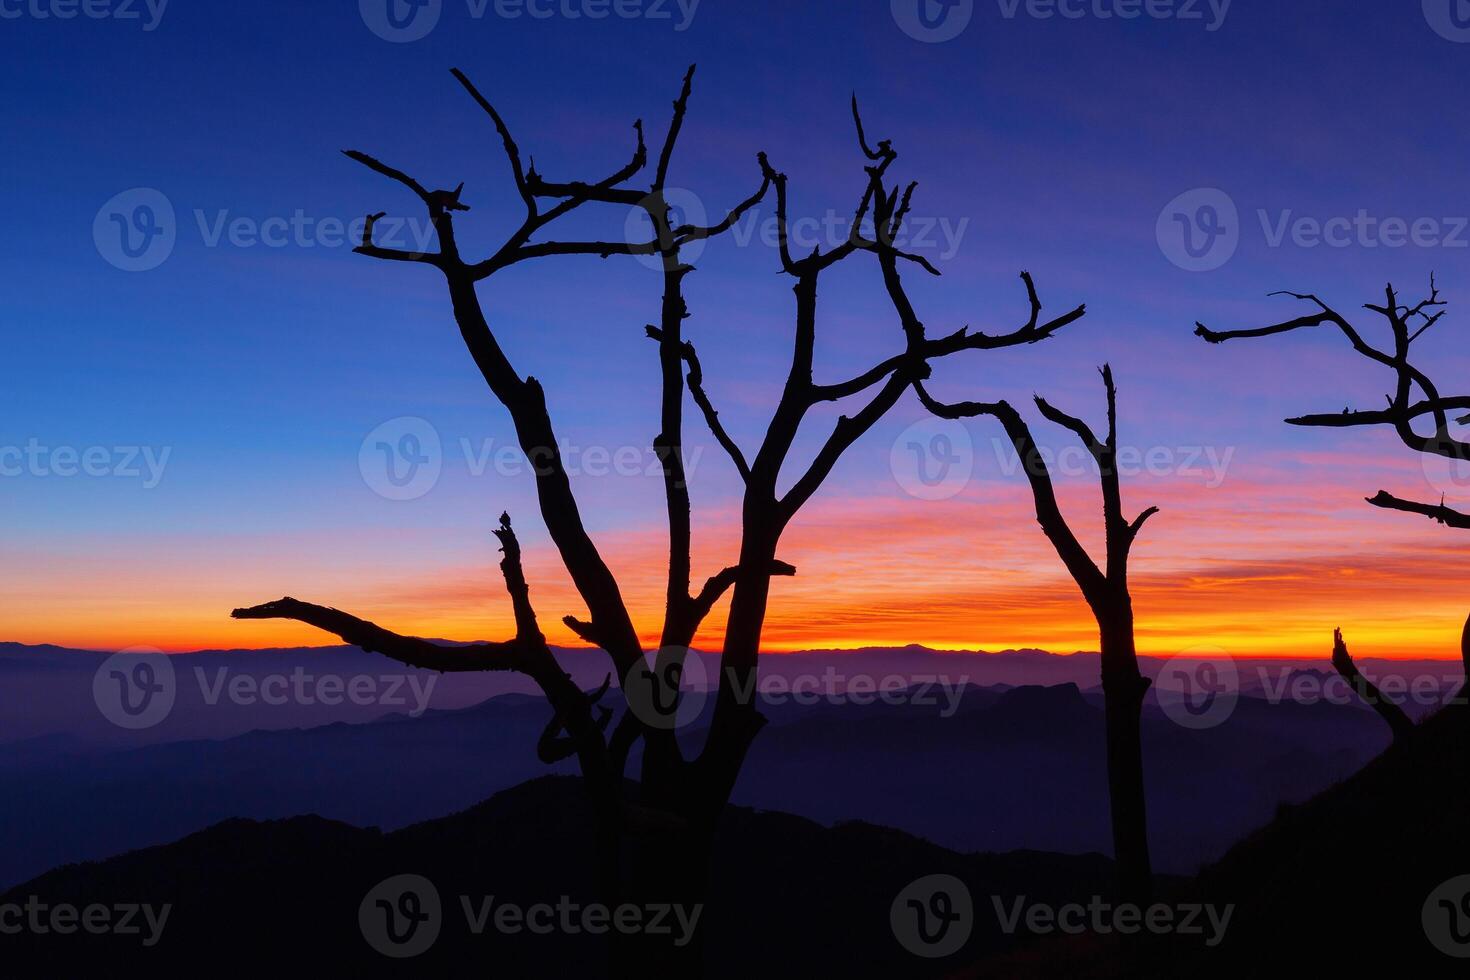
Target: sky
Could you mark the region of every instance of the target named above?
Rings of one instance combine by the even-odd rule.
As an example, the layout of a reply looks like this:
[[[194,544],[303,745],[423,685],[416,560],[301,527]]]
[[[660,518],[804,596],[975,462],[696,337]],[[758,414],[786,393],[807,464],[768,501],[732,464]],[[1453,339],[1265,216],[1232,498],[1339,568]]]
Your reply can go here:
[[[596,179],[627,160],[637,117],[658,147],[686,66],[699,67],[670,182],[685,213],[719,215],[758,186],[757,151],[786,173],[806,248],[856,204],[865,180],[847,106],[856,92],[870,133],[898,148],[895,176],[919,181],[906,243],[944,273],[905,277],[929,331],[1013,329],[1027,317],[1020,271],[1029,269],[1051,314],[1085,302],[1088,316],[1045,343],[937,364],[931,390],[943,400],[1011,400],[1055,457],[1064,506],[1079,535],[1101,558],[1099,489],[1071,436],[1038,418],[1031,394],[1102,425],[1101,363],[1117,374],[1126,508],[1162,507],[1133,550],[1132,581],[1140,651],[1325,656],[1340,625],[1359,656],[1456,656],[1470,563],[1466,534],[1364,504],[1375,491],[1470,503],[1470,475],[1420,460],[1385,431],[1292,429],[1284,417],[1378,405],[1393,381],[1325,329],[1213,347],[1191,335],[1197,319],[1217,329],[1265,325],[1302,312],[1280,289],[1315,292],[1380,340],[1384,328],[1361,304],[1381,301],[1387,281],[1417,299],[1435,273],[1449,313],[1415,348],[1446,390],[1466,372],[1470,224],[1456,96],[1470,77],[1470,31],[1445,2],[1038,0],[830,0],[475,0],[206,3],[201,0],[0,0],[0,199],[8,222],[0,241],[0,639],[104,649],[266,647],[327,642],[308,626],[230,620],[229,609],[287,595],[345,608],[401,632],[458,639],[499,638],[512,630],[491,529],[504,509],[515,519],[541,620],[552,642],[572,642],[558,620],[584,612],[549,543],[511,426],[463,350],[438,273],[351,254],[351,223],[374,211],[405,245],[424,230],[416,199],[338,152],[361,148],[438,187],[466,182],[458,228],[466,253],[486,255],[518,224],[521,208],[494,130],[448,73],[458,66],[498,105],[524,151],[550,179]],[[776,583],[765,641],[771,651],[917,643],[945,649],[1095,649],[1095,624],[1033,519],[1029,491],[995,422],[936,423],[910,395],[849,453],[788,533],[781,554],[799,573]],[[642,326],[658,317],[659,276],[634,258],[528,262],[480,284],[485,311],[519,371],[543,380],[588,524],[650,643],[660,624],[665,535],[661,489],[648,447],[657,424],[657,364]],[[753,453],[784,378],[794,302],[771,241],[767,203],[696,257],[687,325],[723,421]],[[870,256],[854,257],[822,281],[817,378],[834,382],[898,350],[902,337]],[[735,560],[740,481],[691,410],[687,440],[694,502],[696,581]],[[622,239],[644,230],[617,208],[603,208],[568,231]],[[793,480],[836,412],[809,421],[785,480]],[[697,641],[716,648],[724,619],[717,611]]]

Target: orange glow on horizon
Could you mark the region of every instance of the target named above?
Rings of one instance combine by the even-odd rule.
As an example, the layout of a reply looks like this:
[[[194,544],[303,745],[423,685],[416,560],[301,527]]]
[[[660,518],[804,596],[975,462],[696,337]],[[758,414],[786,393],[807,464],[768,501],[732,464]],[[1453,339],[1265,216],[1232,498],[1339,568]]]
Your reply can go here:
[[[1202,500],[1198,492],[1158,487],[1128,495],[1164,506],[1134,549],[1131,578],[1139,653],[1168,654],[1207,644],[1237,656],[1328,657],[1333,627],[1342,626],[1356,655],[1367,657],[1455,659],[1470,598],[1459,584],[1470,576],[1470,552],[1452,538],[1335,498],[1337,488],[1307,488],[1259,512],[1255,486],[1240,480]],[[871,497],[824,500],[789,531],[781,556],[798,567],[797,577],[775,579],[764,641],[769,652],[916,644],[940,650],[1045,649],[1059,654],[1096,649],[1096,629],[1088,609],[1038,529],[1024,488],[991,486],[979,497],[920,506],[906,499]],[[108,561],[35,555],[0,572],[0,586],[11,599],[0,632],[5,640],[96,649],[149,646],[169,651],[330,645],[332,637],[294,622],[230,620],[229,609],[289,595],[345,609],[401,633],[465,640],[502,638],[512,631],[509,606],[490,545],[479,562],[443,568],[425,543],[422,563],[401,572],[349,552],[310,564],[297,555],[317,552],[296,540],[183,544],[119,575]],[[657,642],[666,555],[661,527],[597,535],[647,645]],[[559,618],[585,612],[548,542],[523,529],[526,569],[543,630],[557,646],[581,646]],[[694,586],[730,560],[737,538],[732,518],[718,514],[700,524]],[[1063,503],[1094,556],[1102,549],[1080,517],[1096,513],[1095,497],[1081,486],[1062,488]],[[719,606],[696,641],[702,649],[719,649],[726,615]],[[225,576],[214,565],[218,553],[234,554]]]

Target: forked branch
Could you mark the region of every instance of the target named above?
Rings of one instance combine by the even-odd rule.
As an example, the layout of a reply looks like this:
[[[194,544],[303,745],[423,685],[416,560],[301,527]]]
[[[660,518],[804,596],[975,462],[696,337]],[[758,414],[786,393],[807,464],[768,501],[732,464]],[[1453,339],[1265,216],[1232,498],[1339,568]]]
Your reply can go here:
[[[1470,396],[1443,396],[1429,374],[1411,361],[1411,345],[1443,317],[1445,302],[1440,297],[1436,281],[1431,275],[1429,296],[1412,305],[1401,303],[1391,284],[1385,288],[1385,303],[1364,305],[1387,322],[1392,342],[1389,347],[1372,346],[1350,322],[1313,294],[1280,293],[1315,304],[1315,313],[1268,327],[1217,332],[1197,323],[1195,333],[1212,344],[1234,339],[1267,336],[1325,324],[1335,325],[1359,354],[1392,370],[1395,378],[1394,392],[1386,396],[1386,408],[1373,410],[1355,410],[1347,406],[1339,413],[1315,413],[1287,419],[1288,424],[1310,427],[1343,428],[1384,425],[1391,426],[1402,443],[1413,451],[1460,461],[1470,461],[1470,443],[1450,433],[1450,413],[1470,408]],[[1460,528],[1470,527],[1470,517],[1445,505],[1442,499],[1438,505],[1421,503],[1381,491],[1366,502],[1378,507],[1423,515],[1445,525]],[[1423,432],[1419,421],[1428,416],[1433,431]],[[1466,424],[1470,417],[1461,417],[1458,424]]]
[[[445,672],[488,671],[518,671],[534,677],[546,676],[549,662],[555,664],[536,625],[521,564],[519,546],[507,515],[502,515],[500,528],[495,531],[506,554],[500,565],[516,613],[517,635],[509,641],[446,646],[415,637],[404,636],[337,609],[309,603],[289,597],[248,608],[236,608],[231,614],[234,619],[286,619],[301,622],[338,636],[343,641],[367,651],[381,653],[408,666]]]
[[[1429,296],[1412,306],[1401,304],[1391,284],[1385,289],[1385,304],[1365,304],[1364,308],[1381,316],[1389,327],[1392,343],[1389,347],[1374,346],[1343,316],[1314,295],[1291,292],[1274,293],[1313,303],[1318,312],[1271,326],[1218,332],[1197,323],[1195,333],[1213,345],[1234,339],[1263,337],[1326,324],[1335,325],[1359,354],[1394,371],[1396,384],[1394,393],[1388,396],[1386,409],[1355,411],[1346,407],[1341,413],[1304,415],[1286,420],[1291,424],[1313,427],[1346,427],[1386,425],[1393,426],[1403,443],[1413,450],[1460,460],[1470,460],[1470,444],[1450,436],[1448,412],[1470,408],[1470,396],[1443,397],[1429,375],[1411,361],[1411,344],[1445,315],[1437,286],[1432,276]],[[1425,416],[1432,416],[1433,432],[1426,435],[1415,430],[1413,422]]]
[[[1061,511],[1048,467],[1029,427],[1014,407],[1004,400],[992,403],[980,402],[941,403],[932,397],[921,383],[915,389],[923,405],[937,417],[954,420],[990,416],[999,421],[1012,443],[1031,488],[1038,523],[1058,554],[1069,573],[1087,597],[1099,596],[1106,587],[1106,577],[1073,532]]]
[[[692,342],[685,341],[680,344],[680,353],[688,369],[686,380],[691,396],[699,408],[711,432],[730,458],[743,479],[748,480],[750,475],[749,465],[741,449],[719,420],[719,414],[708,397],[703,385],[703,370]],[[648,337],[657,341],[663,341],[663,331],[654,325],[646,325],[645,330]]]

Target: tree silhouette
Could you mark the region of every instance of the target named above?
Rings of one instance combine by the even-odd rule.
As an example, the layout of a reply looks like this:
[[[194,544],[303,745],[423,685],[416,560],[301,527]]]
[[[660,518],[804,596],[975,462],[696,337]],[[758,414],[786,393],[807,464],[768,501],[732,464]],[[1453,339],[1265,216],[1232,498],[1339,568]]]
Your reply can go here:
[[[1314,295],[1279,290],[1271,296],[1288,296],[1314,305],[1315,311],[1285,322],[1264,327],[1216,332],[1197,322],[1195,333],[1212,345],[1239,338],[1263,337],[1327,324],[1337,328],[1358,354],[1391,370],[1395,378],[1394,394],[1386,395],[1387,407],[1375,410],[1344,409],[1339,413],[1308,415],[1286,419],[1287,424],[1308,427],[1341,428],[1390,425],[1402,443],[1414,452],[1470,462],[1470,443],[1450,435],[1451,412],[1470,410],[1470,395],[1444,396],[1426,371],[1412,363],[1411,346],[1443,317],[1446,305],[1431,274],[1429,295],[1412,306],[1401,303],[1392,284],[1386,285],[1384,304],[1366,303],[1363,308],[1379,315],[1388,324],[1392,342],[1390,347],[1374,347],[1348,319]],[[1408,718],[1391,710],[1399,707],[1384,700],[1357,669],[1342,642],[1340,630],[1335,633],[1333,664],[1351,687],[1384,717],[1398,739]],[[1409,500],[1381,490],[1365,501],[1376,507],[1421,515],[1452,528],[1470,528],[1470,515],[1446,506],[1442,495],[1438,504]],[[1466,675],[1470,679],[1470,617],[1461,636],[1461,649]],[[1433,430],[1425,433],[1418,421],[1427,417]],[[1457,418],[1458,425],[1470,422],[1470,415]]]
[[[1404,738],[1413,729],[1413,723],[1401,706],[1387,699],[1377,687],[1360,672],[1347,650],[1340,629],[1334,629],[1333,666],[1363,702],[1374,709],[1389,727],[1396,741]]]
[[[1008,402],[944,404],[932,399],[921,383],[915,386],[921,400],[936,416],[955,419],[987,415],[998,419],[1011,441],[1031,485],[1037,519],[1092,610],[1099,629],[1101,672],[1106,714],[1107,758],[1114,853],[1123,894],[1133,901],[1147,902],[1152,888],[1141,744],[1141,710],[1150,682],[1139,670],[1134,639],[1134,617],[1127,581],[1129,553],[1140,529],[1159,509],[1151,506],[1131,521],[1124,517],[1117,460],[1116,389],[1109,364],[1101,369],[1107,400],[1107,434],[1101,441],[1084,421],[1058,410],[1038,395],[1034,401],[1044,418],[1073,432],[1092,456],[1099,470],[1103,501],[1106,559],[1100,569],[1070,528],[1058,504],[1049,470],[1025,420]]]
[[[525,164],[502,116],[461,71],[452,74],[494,123],[526,214],[523,223],[490,257],[473,262],[460,257],[453,213],[468,210],[459,188],[437,192],[365,153],[347,150],[347,156],[410,189],[426,206],[440,245],[435,253],[408,252],[375,245],[371,215],[358,252],[373,258],[432,266],[443,274],[460,334],[491,391],[510,414],[521,449],[533,463],[541,515],[589,616],[562,620],[578,637],[606,652],[629,705],[613,725],[610,711],[570,682],[537,629],[508,517],[502,519],[503,570],[516,610],[517,636],[503,643],[447,648],[399,635],[334,610],[288,599],[234,612],[240,618],[287,618],[308,623],[408,664],[443,670],[514,670],[529,675],[544,691],[555,714],[537,749],[543,760],[577,756],[597,822],[600,886],[611,901],[703,902],[716,827],[750,745],[765,722],[755,699],[760,643],[773,578],[796,573],[776,556],[782,533],[843,456],[929,369],[928,361],[963,351],[994,349],[1041,341],[1085,314],[1082,306],[1043,323],[1033,281],[1025,276],[1031,316],[1019,328],[997,336],[963,329],[931,339],[906,296],[900,265],[910,262],[937,276],[929,262],[894,245],[915,191],[888,187],[887,172],[897,156],[889,140],[868,143],[854,96],[852,110],[867,179],[844,243],[797,258],[789,247],[787,180],[759,153],[760,186],[715,226],[676,225],[665,196],[666,182],[691,91],[692,66],[683,82],[650,184],[629,183],[649,164],[640,120],[633,158],[619,170],[595,182],[548,180]],[[539,381],[518,371],[483,313],[476,284],[523,260],[574,256],[657,255],[663,272],[659,322],[644,329],[657,346],[661,377],[660,420],[653,446],[661,464],[670,543],[665,606],[657,656],[650,666],[616,580],[583,524]],[[794,341],[785,383],[758,451],[748,458],[724,427],[704,387],[704,369],[683,328],[688,311],[682,283],[694,269],[680,255],[685,246],[724,233],[774,189],[781,271],[795,281]],[[903,334],[903,348],[858,375],[829,384],[814,381],[818,280],[825,271],[858,253],[874,256]],[[692,593],[690,497],[683,458],[685,390],[744,483],[739,559]],[[682,665],[705,617],[728,591],[731,595],[713,711],[702,750],[687,758],[675,736]],[[589,203],[620,206],[647,215],[654,231],[647,241],[534,241],[554,221]],[[701,973],[699,941],[678,949],[664,936],[614,940],[611,971],[617,976],[694,977]],[[800,429],[812,408],[863,396],[854,413],[840,417],[814,456],[782,495],[777,486]],[[625,791],[631,753],[642,744],[635,789]]]

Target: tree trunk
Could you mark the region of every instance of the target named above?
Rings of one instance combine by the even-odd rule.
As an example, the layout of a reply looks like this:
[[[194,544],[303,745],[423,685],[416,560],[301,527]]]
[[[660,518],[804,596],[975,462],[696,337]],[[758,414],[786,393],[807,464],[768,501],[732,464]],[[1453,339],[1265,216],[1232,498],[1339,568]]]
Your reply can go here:
[[[1470,618],[1468,618],[1462,633],[1461,648],[1465,679],[1461,691],[1462,695],[1470,695]]]
[[[1136,657],[1131,609],[1111,609],[1099,614],[1101,641],[1102,680],[1105,703],[1108,772],[1114,852],[1123,900],[1143,904],[1150,901],[1153,883],[1147,833],[1146,803],[1141,740],[1141,709],[1150,682],[1139,673]]]
[[[640,905],[682,905],[688,918],[699,915],[691,934],[612,936],[613,975],[621,980],[695,980],[704,975],[705,921],[716,832],[749,746],[764,723],[754,696],[760,638],[766,613],[775,543],[769,539],[753,541],[748,537],[742,552],[740,570],[734,587],[721,662],[715,709],[706,745],[698,758],[689,762],[676,752],[673,732],[658,732],[644,746],[638,798],[655,827],[633,827],[623,844],[624,886],[620,900]]]

